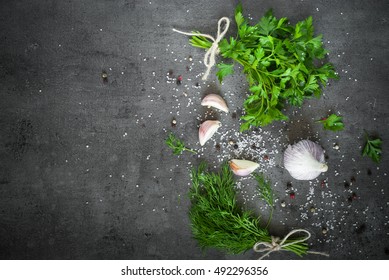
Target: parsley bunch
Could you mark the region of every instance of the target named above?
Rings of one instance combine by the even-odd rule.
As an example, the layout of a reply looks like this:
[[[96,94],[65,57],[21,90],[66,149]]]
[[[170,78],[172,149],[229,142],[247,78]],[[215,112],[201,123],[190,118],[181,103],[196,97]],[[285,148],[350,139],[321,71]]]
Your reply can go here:
[[[325,87],[329,78],[338,78],[331,63],[319,63],[325,56],[327,51],[322,47],[322,35],[314,37],[314,32],[311,16],[295,25],[290,25],[286,17],[278,19],[273,16],[272,11],[267,12],[256,25],[250,25],[247,19],[243,17],[242,6],[238,5],[235,11],[235,19],[238,31],[236,38],[224,39],[219,43],[220,55],[225,58],[234,60],[231,64],[221,63],[217,65],[218,69],[217,75],[220,82],[228,75],[234,73],[234,62],[243,66],[243,71],[246,75],[250,88],[251,95],[244,102],[245,115],[241,118],[245,121],[241,127],[241,131],[247,130],[252,126],[265,126],[276,120],[285,120],[289,119],[281,111],[285,102],[295,106],[301,106],[305,98],[320,97],[321,93],[321,86]],[[208,49],[213,44],[208,39],[199,35],[192,37],[190,41],[193,46]]]

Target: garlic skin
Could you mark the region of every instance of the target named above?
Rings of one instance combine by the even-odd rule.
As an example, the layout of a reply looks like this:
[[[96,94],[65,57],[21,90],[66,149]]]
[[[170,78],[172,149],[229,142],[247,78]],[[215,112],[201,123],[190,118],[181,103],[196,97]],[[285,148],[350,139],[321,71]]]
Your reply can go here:
[[[298,180],[310,180],[314,179],[319,176],[323,172],[325,172],[329,169],[325,162],[324,155],[324,150],[317,144],[309,140],[303,140],[293,145],[289,145],[284,154],[284,166],[288,171],[292,177]]]
[[[232,171],[235,175],[242,176],[246,176],[250,174],[259,167],[259,164],[255,162],[247,160],[232,159],[229,163],[229,165]]]
[[[201,104],[203,106],[213,107],[218,109],[224,112],[228,113],[229,111],[229,110],[226,103],[223,98],[219,95],[215,94],[209,94],[205,96],[202,101]]]
[[[200,125],[199,130],[199,141],[201,146],[203,146],[216,132],[221,125],[221,122],[216,120],[207,120]]]

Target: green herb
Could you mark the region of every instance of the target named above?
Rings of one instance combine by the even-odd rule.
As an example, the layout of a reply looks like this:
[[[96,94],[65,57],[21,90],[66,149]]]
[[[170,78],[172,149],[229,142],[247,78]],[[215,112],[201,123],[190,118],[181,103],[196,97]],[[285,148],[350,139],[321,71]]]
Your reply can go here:
[[[273,191],[270,182],[266,180],[263,174],[257,173],[253,173],[253,175],[256,180],[258,184],[257,189],[260,196],[271,208],[270,213],[266,227],[266,229],[269,225],[271,221],[273,213],[274,208],[274,204]]]
[[[315,37],[311,17],[299,22],[295,25],[290,25],[286,17],[278,19],[273,16],[272,11],[267,12],[256,25],[250,25],[248,20],[242,15],[242,6],[238,5],[235,11],[235,19],[238,31],[236,38],[224,39],[219,43],[220,55],[225,58],[230,59],[243,66],[243,71],[246,75],[250,88],[251,95],[244,102],[245,115],[241,119],[245,121],[241,127],[241,131],[247,130],[252,126],[265,126],[276,120],[285,120],[289,119],[281,111],[285,102],[295,106],[302,106],[304,99],[321,96],[321,87],[325,87],[329,78],[337,78],[332,65],[328,63],[319,63],[328,52],[323,48],[321,35]],[[221,81],[228,75],[232,74],[234,64],[219,63],[217,77]],[[208,49],[212,44],[207,38],[200,36],[193,36],[190,41],[193,46]]]
[[[344,125],[342,119],[342,117],[335,114],[331,114],[330,116],[321,120],[315,122],[322,123],[324,128],[324,129],[329,130],[335,131],[339,131],[344,129]]]
[[[232,172],[227,164],[223,164],[219,173],[207,172],[207,164],[201,163],[197,170],[193,169],[191,174],[192,180],[192,186],[189,192],[192,205],[189,214],[192,230],[194,237],[199,243],[202,248],[215,248],[220,249],[232,254],[237,254],[253,248],[256,243],[262,241],[267,242],[271,242],[271,236],[266,228],[261,228],[259,224],[259,219],[253,217],[251,212],[242,209],[237,203],[236,199],[235,184]],[[286,245],[285,249],[293,252],[300,256],[306,253],[307,247],[306,243]],[[288,240],[286,244],[292,242]]]
[[[371,158],[374,162],[379,163],[380,159],[381,159],[382,149],[382,141],[380,138],[376,138],[374,139],[369,137],[369,135],[365,132],[366,139],[366,143],[362,154],[363,156],[367,156]]]
[[[197,152],[193,150],[186,147],[184,142],[178,138],[172,133],[171,132],[165,142],[172,150],[174,155],[179,155],[183,153],[183,151],[187,151],[196,154]]]

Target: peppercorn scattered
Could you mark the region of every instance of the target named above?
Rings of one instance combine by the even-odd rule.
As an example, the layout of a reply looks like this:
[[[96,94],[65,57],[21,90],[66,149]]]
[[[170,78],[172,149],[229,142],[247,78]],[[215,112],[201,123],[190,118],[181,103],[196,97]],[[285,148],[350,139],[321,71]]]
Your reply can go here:
[[[171,122],[171,126],[174,127],[176,126],[177,122],[175,118],[173,118]]]
[[[292,187],[292,183],[291,182],[287,182],[287,186],[286,184],[288,190],[289,189]]]
[[[265,160],[269,160],[269,156],[268,155],[264,155],[263,158]]]
[[[219,151],[220,151],[221,147],[220,144],[217,143],[215,146],[216,150]]]
[[[101,78],[102,76],[103,83],[107,83],[108,81],[108,75],[106,71],[102,71]]]
[[[177,83],[176,81],[177,85],[181,85],[182,83],[182,79],[183,81],[182,75],[179,75],[177,78]]]
[[[346,189],[350,187],[350,184],[346,181],[344,184],[344,186]]]
[[[372,174],[372,172],[370,168],[368,169],[367,170],[367,175],[371,176]]]

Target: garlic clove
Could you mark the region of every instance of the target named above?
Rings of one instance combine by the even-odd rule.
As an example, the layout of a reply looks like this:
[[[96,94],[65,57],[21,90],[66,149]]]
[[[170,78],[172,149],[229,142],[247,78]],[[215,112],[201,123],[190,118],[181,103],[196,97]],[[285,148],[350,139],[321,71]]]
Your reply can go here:
[[[317,144],[309,140],[303,140],[293,145],[289,145],[284,154],[284,166],[288,171],[292,177],[298,180],[310,180],[314,179],[319,176],[322,172],[326,172],[328,170],[328,166],[325,163],[324,156],[324,152],[322,148]]]
[[[221,122],[216,120],[207,120],[200,125],[199,132],[199,137],[200,145],[202,146],[213,136],[221,125]]]
[[[223,98],[219,95],[215,94],[207,94],[203,99],[201,103],[202,106],[210,106],[218,109],[224,112],[228,113],[229,111],[229,110],[226,103]]]
[[[259,164],[255,162],[247,160],[232,159],[229,163],[231,169],[235,175],[242,176],[246,176],[250,174],[259,167]]]

